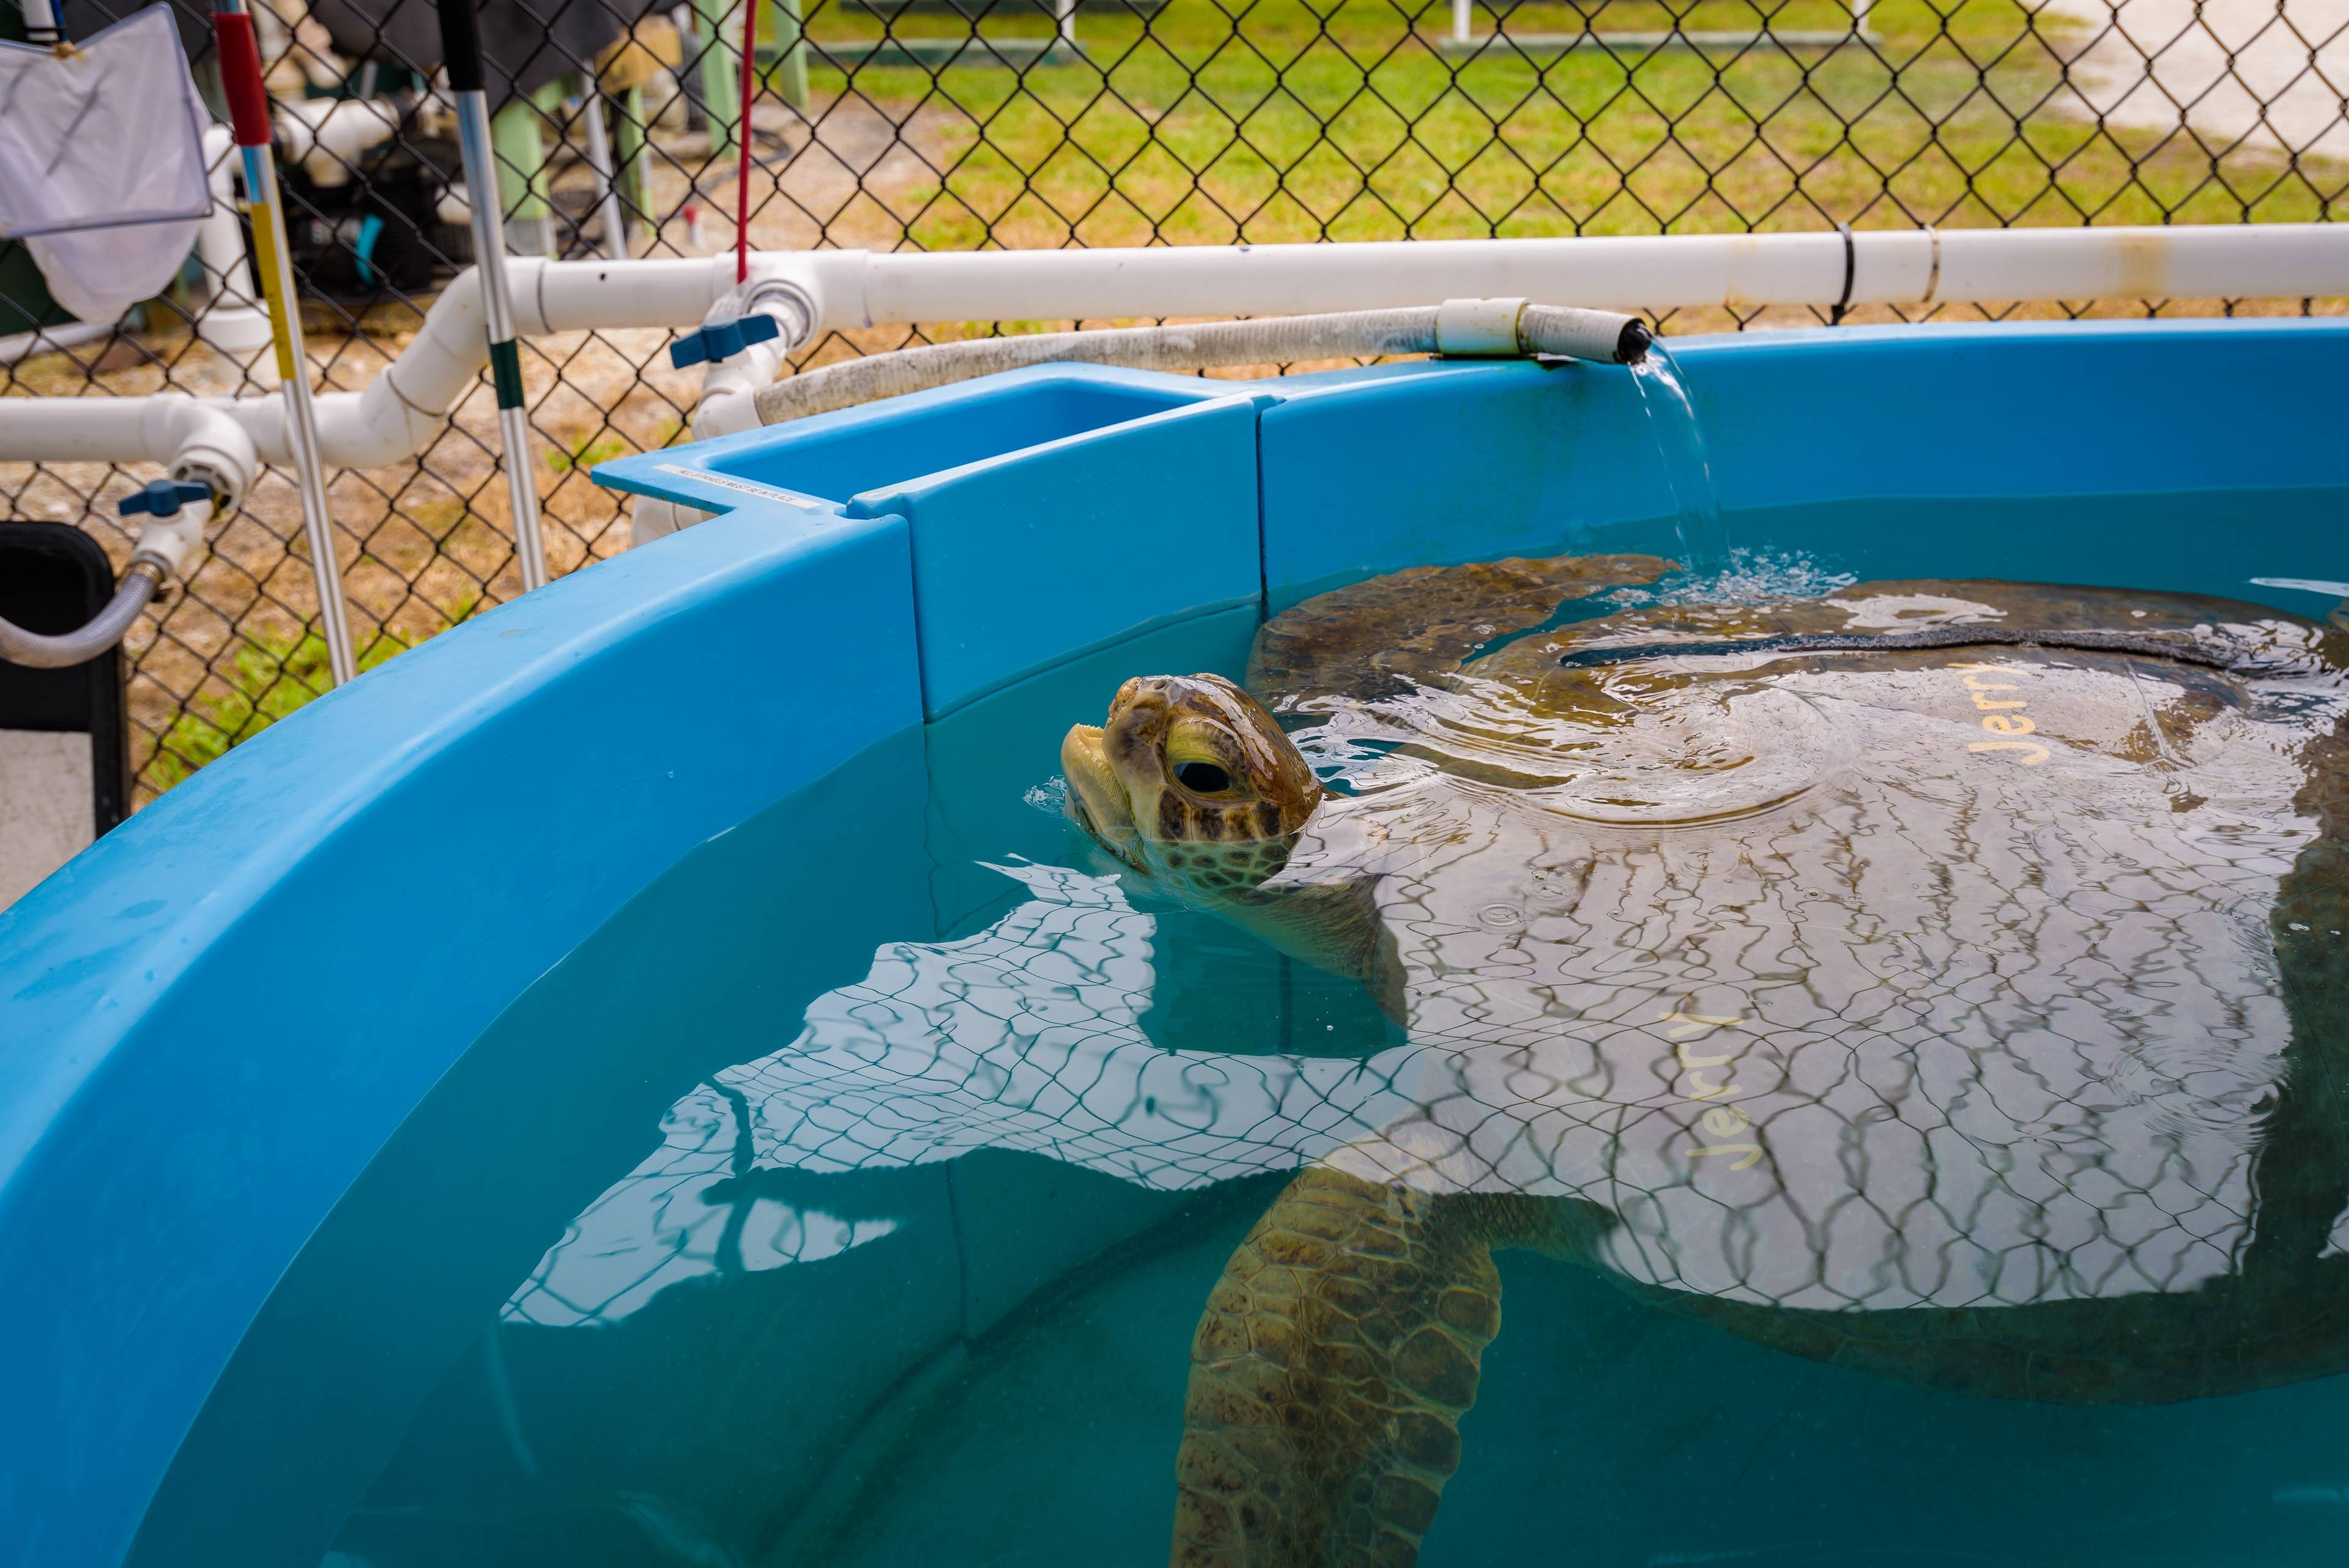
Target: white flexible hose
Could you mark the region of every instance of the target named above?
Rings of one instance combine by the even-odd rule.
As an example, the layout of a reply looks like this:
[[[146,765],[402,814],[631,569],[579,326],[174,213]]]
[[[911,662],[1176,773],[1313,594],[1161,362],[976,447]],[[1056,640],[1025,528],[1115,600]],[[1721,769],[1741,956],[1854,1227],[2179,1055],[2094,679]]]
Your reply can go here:
[[[772,424],[1007,370],[1049,363],[1079,362],[1168,372],[1349,358],[1447,352],[1544,354],[1627,363],[1643,355],[1651,336],[1633,316],[1507,301],[1460,301],[1448,306],[1301,316],[1242,321],[988,338],[905,349],[802,373],[761,389],[754,399],[760,423]]]
[[[110,601],[92,619],[76,631],[53,636],[31,632],[0,618],[0,660],[28,667],[47,669],[68,668],[96,657],[118,643],[158,590],[160,573],[157,564],[142,559],[132,563]]]

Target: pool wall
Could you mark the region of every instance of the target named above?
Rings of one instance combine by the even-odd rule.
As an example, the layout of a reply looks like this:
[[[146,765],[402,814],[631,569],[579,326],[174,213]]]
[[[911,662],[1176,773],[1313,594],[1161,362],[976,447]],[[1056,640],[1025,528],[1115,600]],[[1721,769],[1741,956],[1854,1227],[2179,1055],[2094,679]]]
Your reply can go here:
[[[1237,649],[1260,609],[1401,566],[1567,549],[1671,548],[1662,472],[1623,373],[1607,367],[1407,363],[1252,385],[1080,368],[1044,369],[604,465],[605,481],[729,514],[491,612],[314,703],[169,794],[0,917],[0,1563],[119,1563],[182,1439],[290,1264],[413,1109],[513,1001],[680,857],[880,748],[918,743],[950,758],[954,714],[1075,658],[1118,670],[1174,628],[1209,631]],[[2249,586],[2253,576],[2349,579],[2349,446],[2340,437],[2349,324],[2294,322],[1872,329],[1691,340],[1674,347],[1696,398],[1733,535],[1816,552],[1862,576],[1958,574],[2222,591],[2321,615],[2331,598]]]

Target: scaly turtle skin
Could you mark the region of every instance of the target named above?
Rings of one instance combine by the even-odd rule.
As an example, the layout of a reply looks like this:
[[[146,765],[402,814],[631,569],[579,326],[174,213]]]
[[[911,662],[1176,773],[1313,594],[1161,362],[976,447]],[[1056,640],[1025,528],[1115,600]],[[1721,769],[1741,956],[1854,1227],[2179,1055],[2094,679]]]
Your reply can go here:
[[[1434,1515],[1501,1313],[1495,1250],[1524,1247],[1599,1270],[1638,1298],[1783,1351],[1938,1388],[2061,1403],[2159,1402],[2269,1386],[2349,1369],[2349,1251],[2333,1234],[2349,1199],[2349,753],[2340,636],[2259,607],[2177,596],[1984,583],[1872,583],[1800,603],[1637,608],[1568,619],[1575,600],[1660,576],[1666,562],[1616,556],[1405,572],[1306,602],[1262,629],[1244,691],[1212,675],[1128,681],[1101,730],[1077,727],[1062,748],[1071,817],[1139,877],[1368,986],[1413,1034],[1415,1110],[1302,1171],[1234,1252],[1198,1325],[1177,1472],[1178,1564],[1412,1563]],[[1325,788],[1307,753],[1351,792]]]

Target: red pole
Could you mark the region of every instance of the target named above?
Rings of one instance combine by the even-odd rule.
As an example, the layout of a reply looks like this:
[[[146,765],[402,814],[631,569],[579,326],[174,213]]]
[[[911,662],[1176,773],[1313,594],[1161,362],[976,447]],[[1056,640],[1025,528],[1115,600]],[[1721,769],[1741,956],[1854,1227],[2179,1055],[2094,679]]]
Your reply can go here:
[[[743,0],[745,11],[741,48],[740,110],[737,129],[739,148],[738,189],[737,285],[748,281],[748,266],[751,144],[750,113],[754,96],[754,72],[757,0]]]

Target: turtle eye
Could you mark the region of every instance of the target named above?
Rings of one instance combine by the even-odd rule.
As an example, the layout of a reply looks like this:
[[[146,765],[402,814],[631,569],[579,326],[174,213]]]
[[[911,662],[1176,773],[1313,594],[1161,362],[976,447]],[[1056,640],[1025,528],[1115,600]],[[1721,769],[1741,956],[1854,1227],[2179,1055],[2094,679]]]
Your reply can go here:
[[[1178,765],[1174,771],[1176,779],[1186,790],[1198,794],[1213,794],[1225,792],[1232,786],[1230,777],[1226,769],[1215,763],[1206,762],[1188,762]]]

